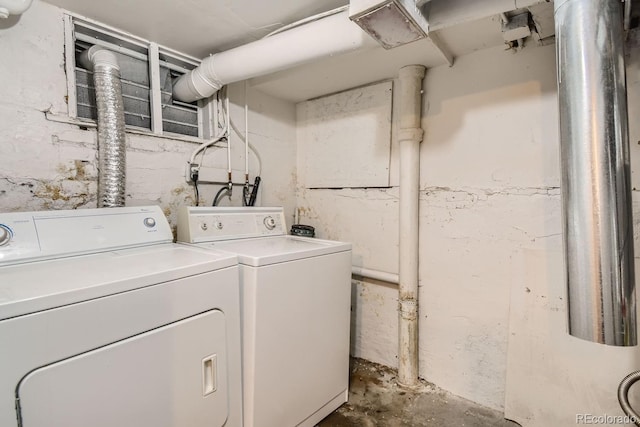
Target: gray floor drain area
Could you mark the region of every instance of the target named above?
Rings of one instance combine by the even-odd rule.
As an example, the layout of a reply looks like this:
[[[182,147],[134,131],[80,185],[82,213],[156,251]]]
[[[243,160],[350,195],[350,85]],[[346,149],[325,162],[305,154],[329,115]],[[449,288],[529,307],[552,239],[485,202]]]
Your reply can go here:
[[[390,368],[360,359],[351,359],[351,376],[349,402],[322,421],[317,427],[415,427],[430,426],[449,427],[517,427],[519,424],[503,419],[502,413],[478,405],[443,391],[428,383],[423,383],[419,390],[405,390],[396,385],[396,372]]]

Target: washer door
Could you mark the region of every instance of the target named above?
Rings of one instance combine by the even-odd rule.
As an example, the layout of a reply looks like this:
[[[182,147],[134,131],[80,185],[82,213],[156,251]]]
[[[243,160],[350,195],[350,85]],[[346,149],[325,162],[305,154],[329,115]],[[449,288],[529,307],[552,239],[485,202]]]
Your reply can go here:
[[[19,411],[23,427],[202,427],[224,426],[228,415],[227,358],[224,314],[218,310],[212,310],[37,369],[26,375],[18,385]]]

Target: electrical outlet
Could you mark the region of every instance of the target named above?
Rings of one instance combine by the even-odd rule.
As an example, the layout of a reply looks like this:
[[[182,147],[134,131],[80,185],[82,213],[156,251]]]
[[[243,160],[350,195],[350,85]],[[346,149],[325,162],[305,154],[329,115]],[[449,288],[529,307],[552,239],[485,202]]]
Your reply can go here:
[[[194,172],[198,172],[199,166],[198,164],[194,163],[187,162],[186,167],[185,174],[185,178],[187,183],[192,183],[193,181],[192,177]]]

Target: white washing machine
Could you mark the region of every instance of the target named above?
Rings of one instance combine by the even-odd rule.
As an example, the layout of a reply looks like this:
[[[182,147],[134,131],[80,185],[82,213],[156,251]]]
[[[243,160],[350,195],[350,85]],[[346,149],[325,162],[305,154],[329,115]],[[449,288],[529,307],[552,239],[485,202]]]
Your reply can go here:
[[[158,206],[85,210],[20,213],[0,213],[0,426],[5,427],[242,427],[238,270],[236,257],[173,244],[172,231]]]
[[[286,227],[282,208],[229,208],[183,207],[178,218],[178,240],[205,248],[226,251],[238,255],[240,266],[243,369],[243,398],[245,427],[312,427],[345,402],[348,396],[351,275],[351,244],[286,235]]]

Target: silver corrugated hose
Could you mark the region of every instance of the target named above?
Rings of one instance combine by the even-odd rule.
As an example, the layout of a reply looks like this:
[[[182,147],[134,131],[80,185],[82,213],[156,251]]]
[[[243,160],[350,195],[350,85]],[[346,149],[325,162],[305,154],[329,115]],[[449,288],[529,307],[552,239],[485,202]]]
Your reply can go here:
[[[555,0],[556,45],[557,49],[563,208],[569,307],[569,331],[571,335],[590,341],[617,346],[636,346],[636,313],[628,129],[623,33],[622,26],[622,3],[618,0]]]
[[[635,371],[624,378],[619,385],[618,390],[618,400],[621,407],[624,412],[630,419],[629,421],[633,422],[635,425],[640,426],[640,415],[631,407],[628,396],[629,390],[640,378],[640,371]]]
[[[97,45],[82,53],[80,60],[85,67],[93,70],[98,118],[98,155],[99,159],[98,174],[98,207],[120,207],[125,205],[126,161],[126,149],[124,111],[119,66],[114,53]]]

